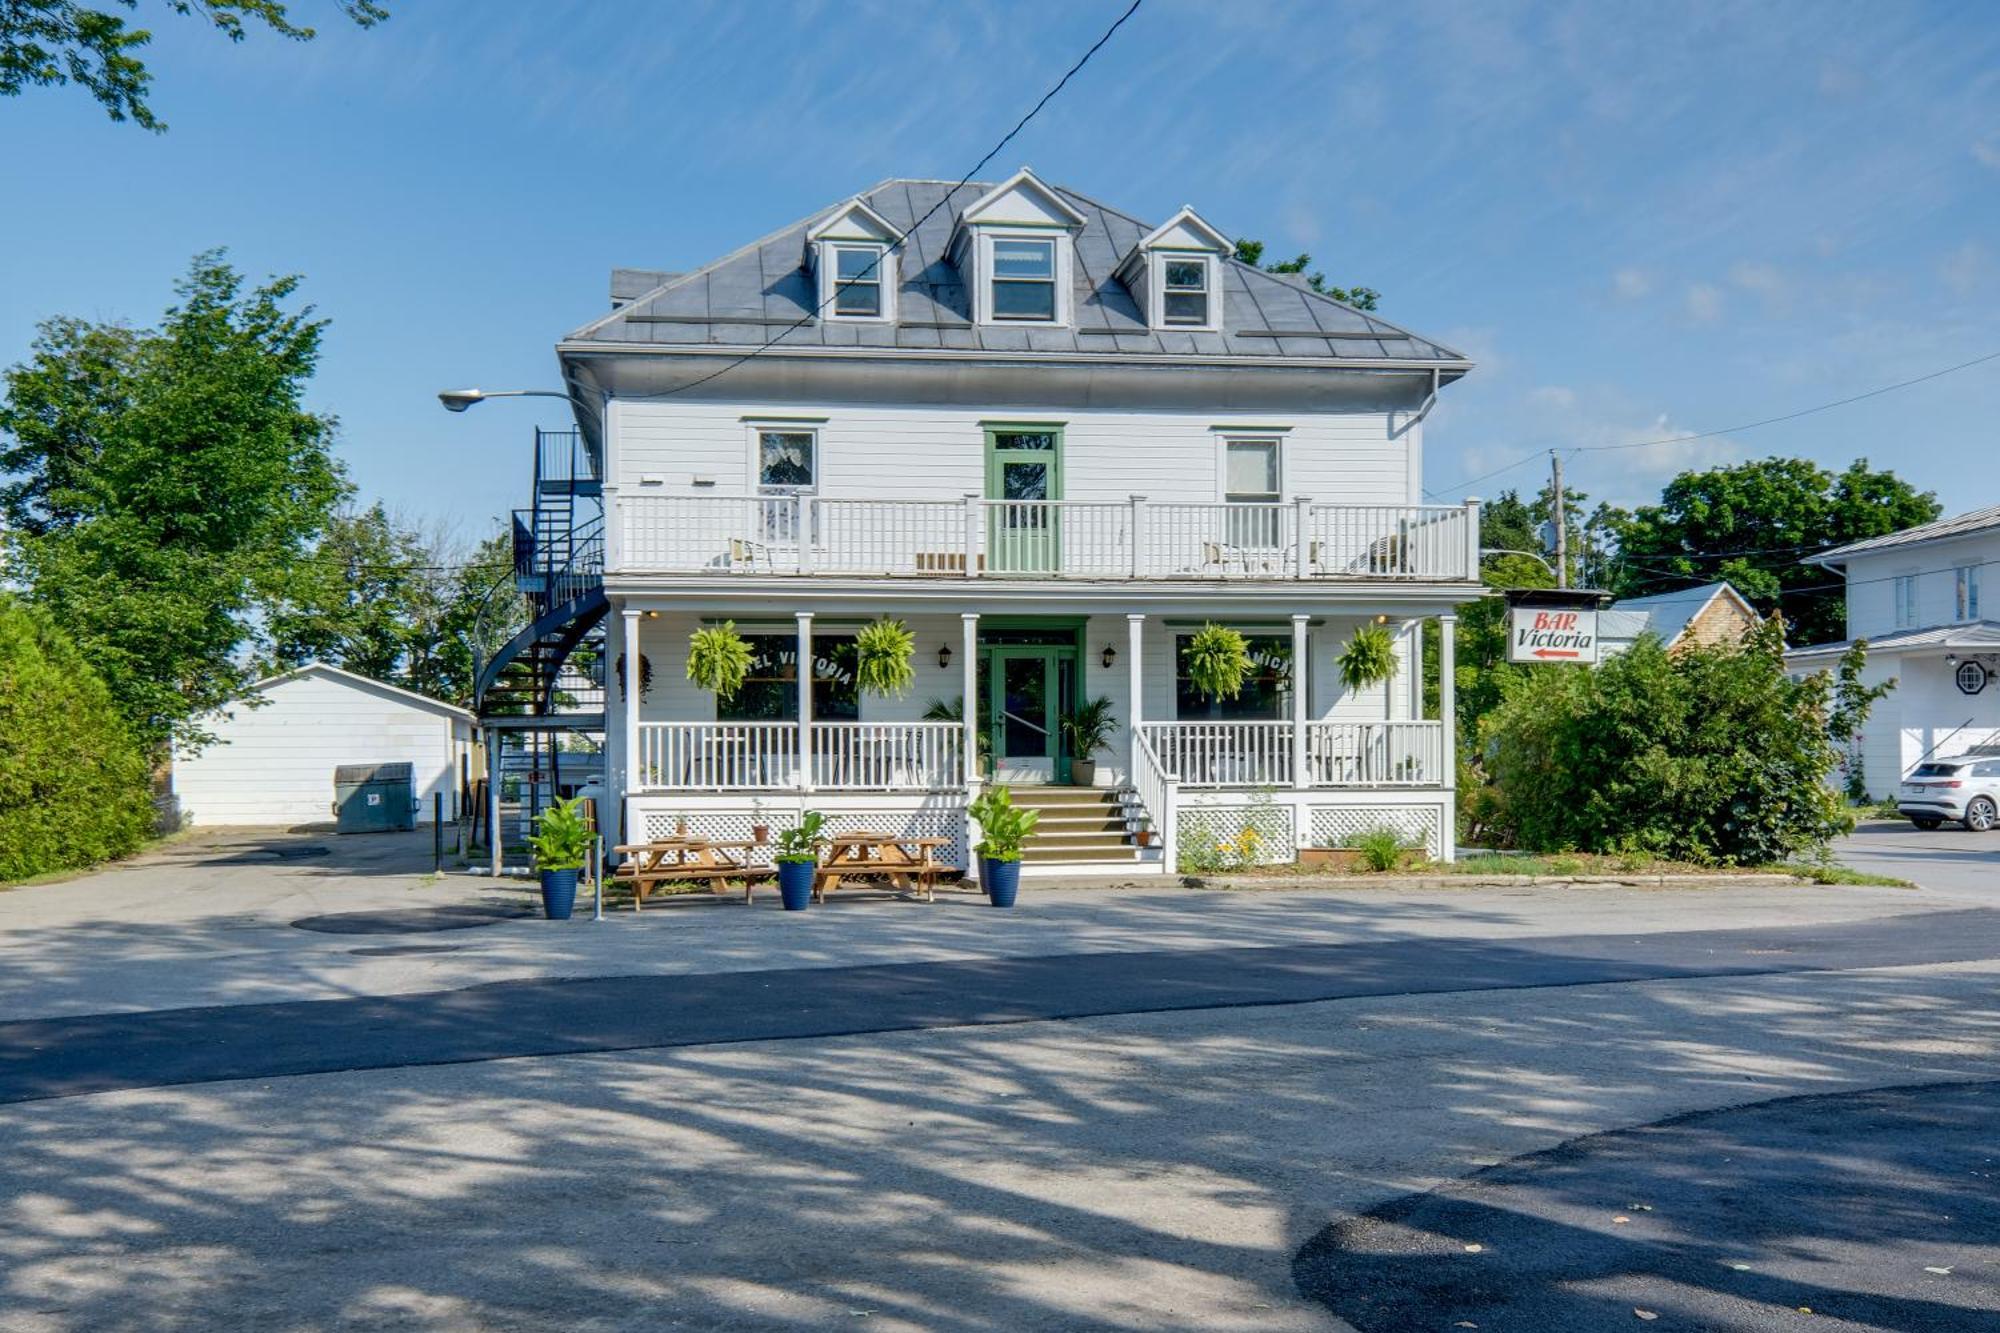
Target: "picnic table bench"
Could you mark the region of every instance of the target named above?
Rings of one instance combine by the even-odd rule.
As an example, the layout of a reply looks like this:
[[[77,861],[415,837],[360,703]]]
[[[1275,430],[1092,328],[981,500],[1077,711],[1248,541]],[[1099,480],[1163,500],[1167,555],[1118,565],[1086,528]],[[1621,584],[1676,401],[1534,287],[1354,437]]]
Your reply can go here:
[[[826,860],[815,873],[813,896],[823,903],[827,895],[851,878],[884,877],[893,888],[905,893],[921,893],[926,901],[933,901],[937,879],[952,868],[939,863],[935,857],[936,850],[949,844],[946,838],[902,836],[876,832],[856,832],[830,838]]]
[[[716,894],[725,891],[727,880],[742,879],[745,903],[750,902],[755,881],[772,879],[774,871],[748,864],[750,851],[757,845],[746,841],[714,841],[695,838],[675,837],[642,844],[616,846],[612,851],[624,857],[612,876],[612,883],[628,883],[633,887],[635,911],[641,910],[648,889],[661,884],[705,881]]]

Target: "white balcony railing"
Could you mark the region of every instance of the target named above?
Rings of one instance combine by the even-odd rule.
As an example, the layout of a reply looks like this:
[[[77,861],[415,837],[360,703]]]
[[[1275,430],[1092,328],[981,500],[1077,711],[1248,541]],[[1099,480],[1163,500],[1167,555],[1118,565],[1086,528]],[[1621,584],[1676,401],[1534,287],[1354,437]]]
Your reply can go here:
[[[1255,504],[1069,501],[925,500],[622,494],[612,500],[611,572],[1092,579],[1477,581],[1478,573],[1478,506],[1414,506],[1293,503]]]
[[[792,722],[649,722],[638,725],[639,789],[650,791],[701,790],[796,790],[800,784],[798,725]],[[950,722],[825,722],[808,727],[813,789],[835,790],[914,791],[952,790],[963,786],[962,725]]]
[[[1294,786],[1293,723],[1272,721],[1141,723],[1141,733],[1171,779],[1188,788]],[[1307,723],[1305,785],[1313,788],[1439,786],[1443,778],[1440,759],[1443,726],[1436,720]]]

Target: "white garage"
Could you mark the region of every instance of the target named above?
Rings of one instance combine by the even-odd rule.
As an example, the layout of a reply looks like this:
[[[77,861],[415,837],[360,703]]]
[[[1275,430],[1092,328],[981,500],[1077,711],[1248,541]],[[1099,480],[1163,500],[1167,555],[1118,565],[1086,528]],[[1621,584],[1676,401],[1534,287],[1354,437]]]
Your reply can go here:
[[[313,663],[256,683],[245,700],[206,720],[216,740],[194,755],[175,759],[172,782],[185,822],[199,825],[289,825],[332,821],[335,768],[348,765],[411,764],[421,823],[430,821],[434,794],[443,794],[446,818],[455,818],[462,760],[476,778],[476,718],[466,710],[329,665]]]

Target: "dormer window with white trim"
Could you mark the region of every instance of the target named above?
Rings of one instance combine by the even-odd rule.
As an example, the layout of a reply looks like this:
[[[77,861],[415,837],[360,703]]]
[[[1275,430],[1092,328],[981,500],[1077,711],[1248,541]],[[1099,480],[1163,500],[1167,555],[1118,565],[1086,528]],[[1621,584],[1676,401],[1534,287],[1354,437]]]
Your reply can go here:
[[[1140,240],[1119,264],[1115,275],[1123,281],[1153,329],[1204,332],[1215,332],[1221,329],[1223,262],[1234,246],[1226,237],[1185,206],[1173,217]]]
[[[882,246],[830,243],[828,247],[833,257],[832,273],[834,289],[831,311],[835,316],[846,318],[880,319],[884,312],[883,289],[885,250]]]
[[[1160,256],[1162,320],[1167,325],[1205,327],[1210,324],[1210,262],[1206,256],[1169,254]]]
[[[1057,247],[1054,238],[1040,239],[995,237],[992,242],[990,309],[995,320],[1053,322],[1057,317]]]

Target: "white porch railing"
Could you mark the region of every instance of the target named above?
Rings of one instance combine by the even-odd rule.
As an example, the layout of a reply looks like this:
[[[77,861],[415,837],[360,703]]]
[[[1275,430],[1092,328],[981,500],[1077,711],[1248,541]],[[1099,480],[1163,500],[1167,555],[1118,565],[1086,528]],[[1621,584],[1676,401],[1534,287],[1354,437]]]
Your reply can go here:
[[[1250,504],[1108,501],[923,500],[625,493],[614,498],[610,570],[630,572],[941,577],[1000,577],[1240,580],[1476,580],[1478,572],[1477,506],[1417,506],[1290,503]]]
[[[1160,846],[1164,864],[1170,872],[1177,867],[1178,785],[1168,772],[1148,737],[1143,725],[1135,742],[1136,762],[1132,778],[1132,787],[1147,817],[1156,843]]]
[[[1286,721],[1141,723],[1141,733],[1169,777],[1187,788],[1295,787],[1292,752],[1293,725]],[[1436,720],[1369,722],[1309,722],[1306,727],[1306,786],[1311,788],[1439,786],[1444,778],[1440,762],[1442,724]]]
[[[707,790],[795,790],[799,787],[798,726],[792,722],[648,722],[639,724],[638,791]],[[812,783],[814,789],[869,791],[934,791],[963,787],[962,726],[952,722],[825,722],[808,727]]]

